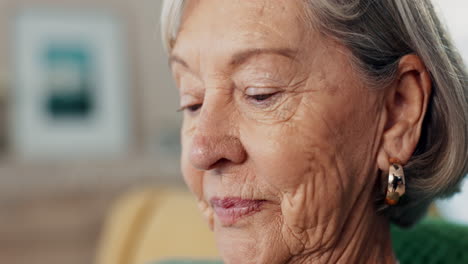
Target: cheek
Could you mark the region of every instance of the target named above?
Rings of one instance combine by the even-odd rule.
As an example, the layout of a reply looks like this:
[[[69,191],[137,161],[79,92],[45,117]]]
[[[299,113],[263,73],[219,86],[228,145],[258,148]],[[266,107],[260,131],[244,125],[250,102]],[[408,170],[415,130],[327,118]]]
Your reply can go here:
[[[320,209],[327,209],[330,207],[323,204],[327,202],[339,203],[335,194],[346,194],[347,190],[343,186],[349,185],[346,166],[343,158],[340,154],[340,146],[337,146],[334,141],[329,141],[328,136],[325,132],[320,132],[316,125],[313,130],[306,125],[302,125],[300,129],[292,129],[285,132],[282,136],[272,137],[267,146],[258,149],[269,149],[269,152],[263,152],[258,157],[257,162],[258,166],[257,170],[259,175],[265,176],[264,181],[277,191],[283,200],[293,195],[301,193],[309,197],[302,197],[305,203],[300,206],[306,206],[306,203],[310,203],[310,208]]]
[[[315,206],[333,198],[334,193],[341,193],[346,190],[342,190],[345,167],[341,162],[342,157],[339,156],[341,147],[334,136],[334,132],[329,130],[329,125],[322,118],[322,114],[307,107],[307,109],[300,109],[296,112],[296,116],[285,123],[272,126],[266,126],[256,131],[249,140],[251,147],[251,156],[254,161],[256,172],[269,187],[276,191],[279,196],[285,199],[291,194],[306,192],[309,197],[303,200],[317,205],[310,205],[314,208],[327,208],[327,206]]]
[[[298,110],[295,117],[290,119],[285,123],[268,126],[264,126],[256,131],[249,140],[252,143],[247,145],[253,146],[250,151],[259,175],[266,176],[262,179],[283,192],[290,191],[308,180],[309,174],[319,168],[326,167],[334,167],[336,162],[330,162],[339,150],[339,145],[332,133],[328,130],[329,126],[324,121],[319,113],[301,110]]]
[[[291,248],[291,250],[299,250],[304,245],[316,247],[321,243],[332,243],[334,234],[328,230],[338,230],[343,223],[346,210],[337,209],[343,207],[349,207],[347,197],[351,197],[353,189],[343,159],[339,154],[339,148],[331,138],[325,126],[316,125],[309,116],[308,123],[299,123],[282,126],[275,129],[269,128],[268,131],[259,132],[259,136],[269,134],[268,139],[252,138],[257,152],[251,155],[256,165],[255,169],[262,186],[263,184],[278,197],[280,212],[277,216],[282,224],[281,229],[281,236]],[[316,232],[324,235],[319,238],[307,232]]]
[[[348,156],[356,149],[354,145],[368,144],[369,138],[355,131],[350,129],[351,125],[348,120],[354,119],[346,113],[356,111],[352,109],[352,105],[343,106],[338,110],[331,111],[329,106],[323,100],[313,106],[311,98],[308,104],[300,107],[293,118],[289,119],[287,123],[259,128],[254,133],[250,132],[249,145],[253,146],[250,150],[252,159],[256,165],[255,169],[260,181],[274,190],[280,201],[284,237],[298,244],[333,243],[334,234],[331,230],[337,231],[341,228],[351,207],[364,187],[365,177],[361,177],[359,169],[363,163],[357,164]],[[324,235],[318,241],[296,241],[313,237],[305,234],[316,231]],[[361,155],[361,159],[366,158]],[[335,105],[337,100],[334,98]]]

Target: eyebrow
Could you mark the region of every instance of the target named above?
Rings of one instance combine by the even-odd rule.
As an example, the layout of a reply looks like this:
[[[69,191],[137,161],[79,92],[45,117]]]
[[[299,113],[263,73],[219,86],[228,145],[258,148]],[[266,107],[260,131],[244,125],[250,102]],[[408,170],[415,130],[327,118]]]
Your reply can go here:
[[[297,51],[289,48],[256,48],[244,50],[233,55],[229,63],[230,65],[235,66],[241,65],[251,58],[263,54],[274,54],[289,58],[289,59],[296,60],[297,58]],[[172,65],[173,63],[177,63],[190,70],[189,64],[185,61],[179,56],[175,54],[171,54],[169,58],[169,65]]]
[[[289,59],[296,60],[297,51],[287,48],[269,48],[265,49],[261,48],[254,48],[256,49],[251,49],[240,52],[233,55],[231,59],[230,64],[235,66],[240,65],[244,63],[249,59],[258,55],[265,54],[274,54],[289,58]]]

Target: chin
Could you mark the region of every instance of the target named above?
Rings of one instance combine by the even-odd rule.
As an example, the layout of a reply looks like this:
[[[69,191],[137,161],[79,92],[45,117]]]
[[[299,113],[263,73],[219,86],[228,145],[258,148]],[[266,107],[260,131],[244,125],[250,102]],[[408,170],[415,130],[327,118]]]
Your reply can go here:
[[[219,220],[215,213],[214,224],[214,230],[218,248],[221,253],[225,264],[253,264],[266,263],[271,264],[280,263],[284,263],[289,257],[288,251],[283,247],[283,243],[280,217],[276,211],[266,207],[266,208],[253,214],[247,215],[239,219],[233,223],[227,223]]]

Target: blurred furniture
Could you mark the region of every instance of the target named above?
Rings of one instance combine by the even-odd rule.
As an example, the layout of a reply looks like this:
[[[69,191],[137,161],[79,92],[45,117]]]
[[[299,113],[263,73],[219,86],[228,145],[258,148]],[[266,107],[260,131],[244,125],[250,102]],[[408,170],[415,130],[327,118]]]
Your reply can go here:
[[[25,191],[13,188],[10,192],[0,191],[0,264],[88,264],[93,262],[98,239],[108,209],[115,201],[119,190],[63,190],[59,189],[46,193]],[[1,171],[2,185],[6,182],[4,175]]]
[[[156,260],[183,257],[205,259],[213,259],[217,257],[217,252],[214,241],[214,236],[209,230],[197,208],[195,200],[188,191],[176,189],[148,189],[130,191],[117,201],[111,210],[104,228],[97,255],[96,264],[141,264]]]
[[[214,261],[183,261],[185,260],[209,259],[214,260],[217,256],[213,234],[209,231],[202,219],[193,196],[184,190],[162,189],[146,189],[133,191],[123,196],[115,205],[111,211],[106,225],[98,252],[96,264],[145,264],[154,261],[166,260],[158,263],[168,264],[211,263],[221,263]],[[430,217],[409,230],[392,226],[393,247],[401,264],[416,264],[420,263],[429,264],[443,264],[468,263],[468,226],[457,225],[446,222],[439,218]],[[181,259],[175,261],[167,259]]]

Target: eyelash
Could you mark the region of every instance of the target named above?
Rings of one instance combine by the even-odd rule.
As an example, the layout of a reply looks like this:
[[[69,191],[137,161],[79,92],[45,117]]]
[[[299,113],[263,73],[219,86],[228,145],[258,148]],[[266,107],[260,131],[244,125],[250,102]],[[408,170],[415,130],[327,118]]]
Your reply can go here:
[[[258,106],[268,107],[270,105],[275,101],[272,100],[276,99],[276,97],[280,95],[280,91],[277,91],[272,93],[266,94],[250,95],[244,94],[244,95],[247,99],[251,101]]]
[[[202,104],[192,104],[194,105],[190,105],[182,107],[178,109],[178,112],[187,111],[191,113],[193,113],[199,110],[202,106]]]
[[[248,97],[257,101],[260,102],[267,100],[272,97],[279,92],[275,92],[277,93],[266,94],[252,95],[247,95]]]
[[[273,93],[267,94],[250,95],[244,94],[244,95],[246,99],[254,101],[255,104],[260,105],[267,106],[271,103],[269,101],[273,100],[275,96],[276,97],[281,93],[278,91]],[[178,112],[187,111],[190,113],[194,113],[198,111],[202,106],[203,104],[199,103],[182,107],[178,110]]]

